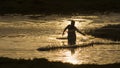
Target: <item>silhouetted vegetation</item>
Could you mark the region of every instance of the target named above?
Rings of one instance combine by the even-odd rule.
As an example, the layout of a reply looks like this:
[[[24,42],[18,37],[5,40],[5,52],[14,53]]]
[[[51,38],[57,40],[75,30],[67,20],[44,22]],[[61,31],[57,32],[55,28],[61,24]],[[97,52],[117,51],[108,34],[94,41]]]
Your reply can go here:
[[[115,0],[0,0],[0,12],[1,14],[6,13],[24,13],[22,14],[31,13],[82,13],[86,12],[84,13],[99,12],[112,11],[119,12],[120,10],[120,1],[118,0],[113,1]]]
[[[92,30],[89,32],[87,33],[90,34],[96,37],[104,38],[116,41],[120,41],[120,24],[115,24],[117,25],[108,25],[98,29]]]
[[[18,59],[20,60],[17,59],[3,58],[1,56],[0,61],[0,68],[119,68],[120,67],[120,63],[108,64],[104,65],[90,64],[75,65],[70,64],[68,63],[54,62],[49,62],[48,60],[44,59],[36,59],[30,60]]]

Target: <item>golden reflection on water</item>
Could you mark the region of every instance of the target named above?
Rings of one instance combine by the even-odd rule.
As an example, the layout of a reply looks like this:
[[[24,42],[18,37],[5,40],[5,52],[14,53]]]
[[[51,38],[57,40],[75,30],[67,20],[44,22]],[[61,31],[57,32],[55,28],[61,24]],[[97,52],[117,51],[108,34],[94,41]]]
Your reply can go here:
[[[69,51],[68,51],[64,53],[66,56],[66,58],[64,58],[64,61],[74,64],[78,64],[79,61],[77,59],[75,54],[73,54]]]
[[[78,56],[74,49],[69,49],[69,50],[64,52],[65,58],[64,56],[63,62],[65,62],[73,64],[82,64],[83,60],[79,60],[78,57]]]

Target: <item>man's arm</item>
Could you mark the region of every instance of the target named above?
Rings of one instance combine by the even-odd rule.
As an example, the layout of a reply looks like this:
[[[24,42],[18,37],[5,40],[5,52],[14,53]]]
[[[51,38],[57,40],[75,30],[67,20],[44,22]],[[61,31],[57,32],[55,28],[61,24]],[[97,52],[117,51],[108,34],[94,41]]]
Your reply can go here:
[[[66,31],[67,28],[68,30],[68,26],[66,27],[65,28],[62,34],[63,37],[65,31]]]
[[[76,28],[76,31],[83,35],[86,35],[80,31],[80,30]]]

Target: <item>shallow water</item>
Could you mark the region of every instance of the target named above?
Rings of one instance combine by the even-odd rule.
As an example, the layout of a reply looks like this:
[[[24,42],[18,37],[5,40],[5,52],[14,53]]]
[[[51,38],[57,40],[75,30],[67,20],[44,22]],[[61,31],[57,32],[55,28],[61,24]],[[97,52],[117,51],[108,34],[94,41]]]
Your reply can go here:
[[[119,21],[120,15],[120,14],[116,14],[114,13],[107,15],[98,15],[100,14],[92,15],[76,15],[70,16],[52,15],[48,16],[40,15],[16,15],[10,15],[0,16],[0,56],[3,57],[17,58],[18,59],[22,58],[26,59],[41,58],[45,58],[49,60],[50,61],[58,61],[65,62],[73,64],[106,64],[120,62],[120,44],[93,44],[93,46],[81,48],[71,49],[62,49],[47,51],[37,51],[37,49],[41,47],[58,46],[63,46],[64,44],[67,45],[67,40],[65,39],[61,40],[56,38],[62,37],[61,35],[63,30],[65,27],[65,26],[69,24],[71,19],[75,20],[76,21],[76,25],[75,26],[83,32],[88,31],[91,29],[95,29],[98,28],[111,24],[120,24],[120,19]],[[116,41],[106,40],[108,39],[97,38],[90,35],[82,36],[82,35],[77,33],[77,44],[89,43],[93,42],[108,43],[114,42]],[[66,33],[64,37],[68,36],[67,35]]]

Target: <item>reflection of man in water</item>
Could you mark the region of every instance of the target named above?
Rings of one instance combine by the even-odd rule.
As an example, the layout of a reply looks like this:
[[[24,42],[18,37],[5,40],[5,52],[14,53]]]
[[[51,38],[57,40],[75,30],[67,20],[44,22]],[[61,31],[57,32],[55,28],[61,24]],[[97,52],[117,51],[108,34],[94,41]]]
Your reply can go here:
[[[76,31],[84,35],[86,34],[84,34],[80,31],[73,25],[75,25],[75,21],[71,20],[71,24],[67,26],[64,30],[62,35],[64,35],[64,33],[66,30],[67,28],[68,30],[68,45],[75,45],[76,43],[76,35],[75,31]]]

